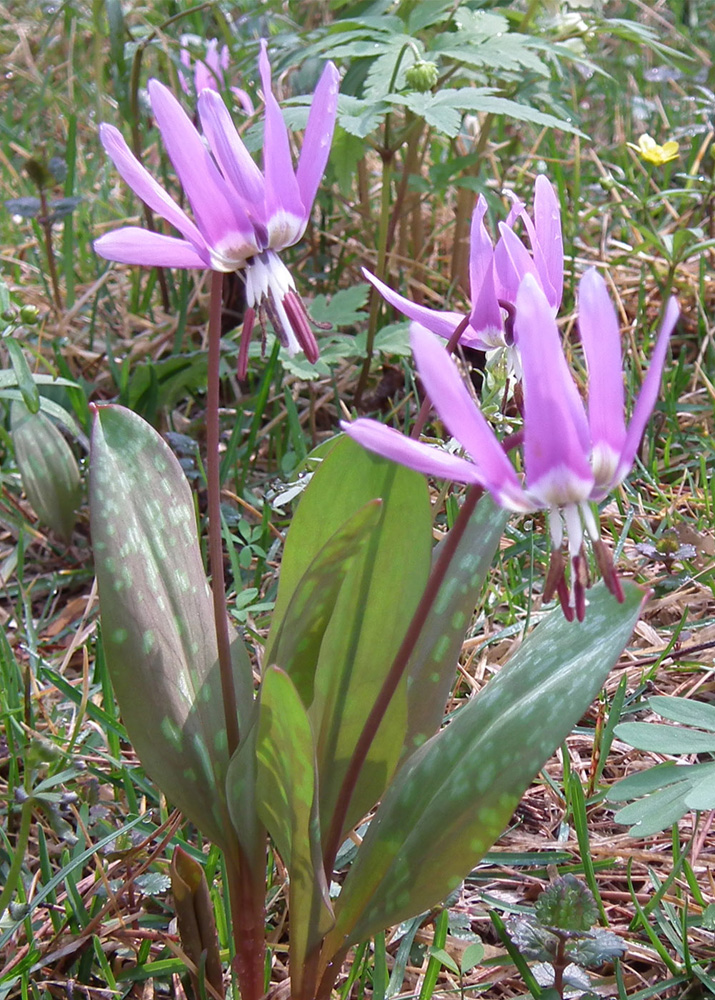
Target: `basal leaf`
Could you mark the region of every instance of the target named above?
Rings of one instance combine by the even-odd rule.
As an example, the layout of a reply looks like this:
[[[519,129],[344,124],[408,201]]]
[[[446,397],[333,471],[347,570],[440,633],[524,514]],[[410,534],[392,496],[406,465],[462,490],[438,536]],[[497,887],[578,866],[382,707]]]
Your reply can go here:
[[[212,602],[199,547],[191,492],[177,459],[160,436],[136,414],[119,406],[102,406],[95,411],[90,460],[90,510],[106,659],[127,731],[144,766],[169,799],[202,831],[225,848],[228,832],[224,786],[228,759]],[[252,670],[243,644],[234,633],[232,644],[240,732],[248,732],[253,712]]]
[[[430,505],[424,477],[369,453],[346,436],[336,444],[314,475],[299,504],[286,543],[280,583],[268,649],[273,651],[275,640],[300,581],[322,548],[367,502],[382,499],[382,517],[346,572],[320,646],[309,713],[315,736],[319,775],[321,830],[327,830],[342,781],[357,740],[421,596],[428,575],[432,542]],[[347,825],[358,820],[379,797],[396,764],[406,731],[406,684],[404,680],[373,744],[350,809]]]
[[[11,424],[14,449],[24,488],[29,501],[42,523],[48,526],[69,544],[71,538],[81,495],[81,482],[77,462],[69,445],[58,429],[41,411],[32,414],[23,401],[15,400],[11,407]]]
[[[336,909],[336,926],[330,933],[325,952],[328,956],[437,903],[456,887],[497,838],[529,783],[588,707],[627,642],[640,613],[644,593],[639,588],[627,585],[625,602],[619,605],[601,584],[588,592],[590,602],[584,623],[568,623],[558,609],[542,621],[496,678],[441,731],[407,761],[386,793],[348,875]]]
[[[301,973],[308,951],[319,942],[334,922],[322,861],[315,795],[315,757],[311,727],[299,695],[287,674],[275,667],[269,667],[264,677],[260,697],[256,751],[257,770],[256,797],[258,814],[275,841],[277,849],[289,870],[290,951],[293,990],[298,991]]]
[[[494,503],[487,493],[480,501],[466,529],[451,563],[451,571],[442,584],[431,610],[426,618],[415,650],[408,664],[408,732],[405,747],[407,754],[422,745],[440,726],[449,692],[454,682],[456,666],[466,630],[469,625],[509,515]]]
[[[314,678],[320,654],[320,647],[343,582],[355,556],[379,522],[382,512],[380,500],[374,500],[359,509],[323,547],[301,579],[292,597],[290,604],[277,629],[273,629],[264,653],[264,663],[277,665],[288,673],[306,708],[312,704],[314,693]]]

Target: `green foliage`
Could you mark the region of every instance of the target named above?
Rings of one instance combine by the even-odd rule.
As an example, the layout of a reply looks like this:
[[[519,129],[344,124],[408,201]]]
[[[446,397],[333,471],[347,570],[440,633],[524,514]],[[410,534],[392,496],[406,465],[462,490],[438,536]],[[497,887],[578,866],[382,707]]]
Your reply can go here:
[[[535,915],[541,924],[572,931],[588,931],[598,919],[598,910],[594,897],[586,886],[572,875],[565,875],[552,882],[540,895],[535,905]]]
[[[616,822],[630,825],[629,835],[639,837],[651,835],[676,823],[690,810],[708,811],[715,808],[715,761],[677,764],[666,762],[631,775],[614,784],[607,794],[608,802],[629,802],[615,813]],[[715,754],[715,707],[689,699],[669,696],[655,696],[647,700],[649,708],[664,718],[682,725],[676,726],[654,723],[626,722],[617,726],[615,732],[618,737],[636,748],[664,754]]]
[[[586,619],[579,627],[566,622],[559,610],[551,613],[536,629],[501,673],[443,729],[409,759],[386,793],[348,875],[336,909],[336,926],[329,941],[355,943],[380,929],[434,904],[457,886],[499,835],[525,788],[590,703],[623,648],[640,613],[643,596],[639,588],[628,587],[625,604],[619,606],[601,584],[591,590]]]
[[[147,770],[169,797],[201,829],[219,844],[228,845],[225,781],[228,758],[211,597],[199,549],[192,496],[178,461],[159,435],[140,418],[124,408],[109,406],[96,409],[91,445],[90,484],[90,512],[107,663],[127,730]],[[234,634],[232,646],[240,728],[247,731],[254,713],[251,665],[241,641]]]
[[[37,397],[38,410],[32,413],[22,400],[15,400],[11,407],[11,428],[16,458],[27,497],[41,521],[50,527],[66,542],[70,542],[81,497],[81,485],[79,469],[72,450],[59,430],[39,409],[40,401]]]
[[[315,735],[319,777],[321,826],[327,832],[352,752],[405,633],[427,581],[431,550],[431,513],[424,478],[365,451],[349,438],[342,438],[323,461],[302,498],[286,544],[272,628],[266,646],[266,662],[281,666],[292,678],[305,700]],[[405,677],[372,745],[349,809],[344,828],[350,829],[380,797],[399,759],[407,728],[407,682]],[[298,637],[294,630],[300,623],[296,611],[311,604],[310,612]],[[292,658],[281,659],[275,650],[277,641],[293,650]],[[362,523],[369,532],[356,549]],[[382,501],[381,509],[364,507],[378,498]],[[311,656],[303,656],[302,643],[309,642]],[[341,568],[337,560],[352,557],[349,566]]]

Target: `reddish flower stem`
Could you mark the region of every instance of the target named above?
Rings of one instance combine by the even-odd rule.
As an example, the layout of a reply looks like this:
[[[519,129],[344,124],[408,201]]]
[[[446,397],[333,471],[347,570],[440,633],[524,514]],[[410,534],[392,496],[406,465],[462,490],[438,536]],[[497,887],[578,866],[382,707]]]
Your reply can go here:
[[[208,342],[208,372],[206,418],[209,557],[222,696],[225,718],[229,759],[238,747],[239,737],[237,705],[233,677],[224,576],[220,504],[219,406],[221,333],[221,316],[223,273],[211,270]]]

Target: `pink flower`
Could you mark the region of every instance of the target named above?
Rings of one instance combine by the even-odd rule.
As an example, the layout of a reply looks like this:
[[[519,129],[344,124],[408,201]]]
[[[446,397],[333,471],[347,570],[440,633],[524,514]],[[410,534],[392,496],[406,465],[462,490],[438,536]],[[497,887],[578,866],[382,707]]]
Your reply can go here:
[[[609,589],[622,601],[622,588],[603,544],[590,502],[601,500],[627,476],[656,401],[669,339],[679,316],[675,298],[669,300],[649,368],[634,407],[630,424],[626,427],[619,327],[603,278],[592,268],[581,279],[579,293],[579,324],[589,376],[588,405],[586,410],[568,368],[550,301],[536,276],[527,272],[516,294],[515,338],[523,365],[525,482],[521,482],[494,433],[464,385],[457,368],[439,340],[416,322],[411,329],[412,345],[422,382],[440,418],[468,455],[463,458],[410,439],[383,424],[364,418],[341,427],[367,448],[424,473],[486,487],[501,506],[514,511],[548,510],[553,555],[545,589],[545,598],[557,591],[567,618],[584,616],[586,575],[583,548],[584,538],[589,537]],[[572,570],[569,594],[561,548],[566,535]]]
[[[534,220],[525,211],[525,206],[515,197],[506,223],[499,223],[500,237],[495,248],[484,224],[487,207],[486,199],[480,194],[473,214],[470,238],[470,287],[471,307],[468,327],[460,339],[464,345],[481,350],[512,346],[514,313],[518,288],[526,274],[532,274],[543,291],[555,316],[561,301],[563,282],[563,249],[559,203],[553,187],[545,176],[540,175],[534,184]],[[364,268],[364,276],[375,286],[385,299],[407,317],[446,339],[450,337],[464,317],[458,313],[423,307],[398,294]],[[531,253],[513,228],[517,220],[522,218],[531,248]]]
[[[300,240],[306,228],[329,153],[336,118],[339,74],[332,62],[327,64],[314,94],[297,168],[293,167],[288,132],[278,104],[271,90],[271,76],[265,41],[261,42],[259,65],[265,105],[263,173],[248,153],[217,90],[204,87],[198,98],[198,111],[203,132],[201,136],[170,91],[155,79],[147,84],[153,111],[166,148],[189,202],[193,220],[135,158],[118,130],[107,123],[100,126],[101,141],[123,179],[147,205],[179,231],[180,239],[135,227],[125,227],[106,234],[93,243],[97,254],[111,260],[136,265],[210,269],[223,272],[244,271],[247,301],[238,374],[245,375],[248,343],[256,318],[263,325],[267,316],[281,342],[293,353],[302,349],[311,362],[318,359],[318,348],[305,307],[297,293],[292,276],[277,254]]]
[[[226,80],[226,72],[229,66],[229,49],[225,44],[219,49],[217,39],[207,40],[204,59],[193,58],[188,46],[191,36],[182,36],[182,46],[180,56],[181,65],[186,71],[179,73],[179,80],[182,88],[186,94],[192,94],[192,89],[189,82],[192,76],[191,69],[193,60],[193,92],[198,95],[205,89],[212,89],[219,92],[229,89]],[[252,115],[254,111],[253,103],[246,91],[236,87],[230,87],[230,89],[248,115]]]

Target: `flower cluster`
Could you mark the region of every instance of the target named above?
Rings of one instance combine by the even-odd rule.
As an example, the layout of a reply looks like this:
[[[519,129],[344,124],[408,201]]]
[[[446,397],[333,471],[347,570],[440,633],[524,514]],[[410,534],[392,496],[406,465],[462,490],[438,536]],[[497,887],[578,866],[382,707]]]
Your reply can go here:
[[[123,179],[145,203],[182,234],[179,238],[128,226],[106,234],[93,243],[98,254],[110,260],[137,265],[209,269],[222,272],[241,271],[245,274],[247,303],[239,362],[239,376],[246,373],[248,342],[257,318],[263,327],[268,317],[281,341],[292,353],[302,349],[311,361],[317,360],[318,348],[307,313],[290,274],[277,253],[301,240],[329,154],[336,117],[339,74],[332,62],[327,64],[314,93],[297,169],[293,168],[288,131],[271,87],[271,75],[265,41],[261,42],[259,68],[265,105],[263,171],[254,162],[239,135],[218,90],[204,87],[198,96],[198,112],[203,135],[199,133],[172,93],[157,80],[149,81],[148,88],[153,112],[167,152],[181,183],[193,215],[192,220],[133,155],[118,129],[104,123],[100,128],[101,142]]]
[[[386,298],[412,319],[411,342],[422,384],[449,433],[462,445],[468,459],[413,440],[376,421],[363,419],[341,424],[346,433],[370,449],[424,473],[485,487],[503,507],[520,512],[548,510],[553,553],[544,593],[545,600],[557,593],[568,620],[584,618],[588,577],[583,550],[585,537],[591,541],[599,567],[611,592],[622,601],[622,588],[601,538],[591,503],[602,500],[629,472],[646,425],[656,401],[669,339],[679,315],[676,300],[670,298],[648,371],[632,413],[630,424],[626,426],[619,325],[603,279],[594,268],[584,273],[579,286],[579,327],[589,378],[588,404],[585,408],[565,358],[555,317],[562,294],[563,256],[555,193],[544,177],[536,185],[534,220],[524,216],[532,254],[512,232],[512,215],[524,213],[518,202],[501,232],[501,241],[493,250],[483,228],[485,203],[479,200],[472,223],[472,303],[465,343],[496,347],[499,332],[517,356],[523,391],[524,482],[517,474],[495,434],[466,388],[455,364],[434,334],[449,336],[462,318],[416,306],[371,278]],[[566,537],[571,565],[571,586],[567,585],[562,546]],[[496,333],[487,340],[485,329]]]
[[[185,94],[192,94],[191,82],[193,81],[193,94],[198,95],[205,89],[211,89],[219,92],[227,90],[226,76],[230,61],[228,46],[224,44],[220,49],[216,38],[205,41],[205,52],[203,58],[193,57],[189,45],[194,40],[192,36],[183,35],[181,41],[182,45],[180,56],[182,71],[179,75],[179,82]],[[232,86],[230,90],[236,98],[245,112],[251,116],[254,112],[253,103],[245,90]]]

